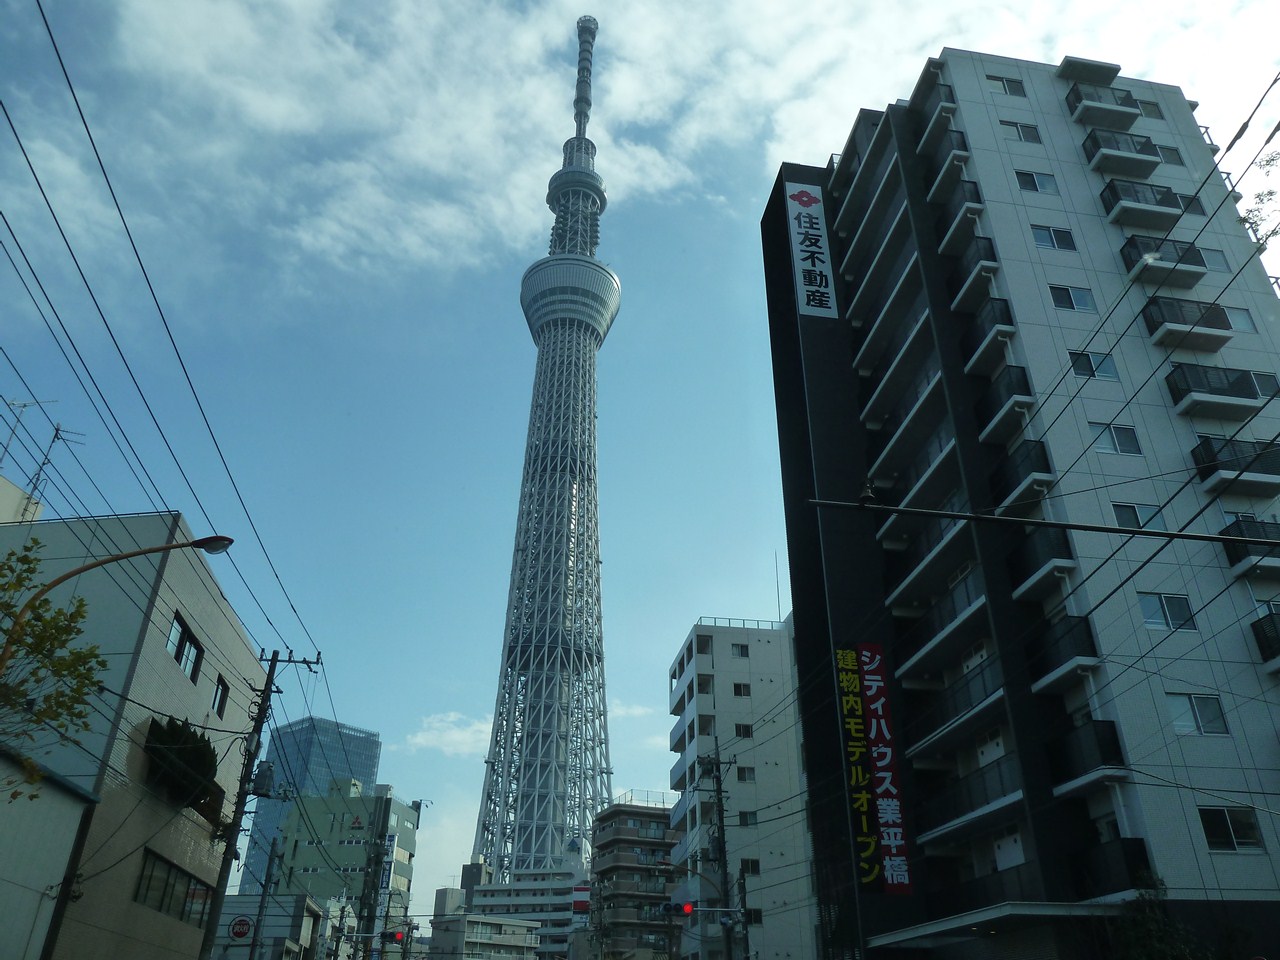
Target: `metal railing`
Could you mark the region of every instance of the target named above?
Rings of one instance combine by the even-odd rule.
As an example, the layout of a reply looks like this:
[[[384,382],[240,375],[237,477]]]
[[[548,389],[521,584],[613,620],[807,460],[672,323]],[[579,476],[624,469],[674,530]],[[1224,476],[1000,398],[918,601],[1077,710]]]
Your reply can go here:
[[[1161,155],[1150,137],[1136,135],[1129,133],[1095,129],[1090,131],[1081,144],[1087,160],[1091,162],[1100,150],[1107,149],[1146,156],[1159,160]]]
[[[1232,397],[1244,400],[1256,400],[1262,397],[1251,371],[1232,368],[1222,368],[1181,362],[1165,378],[1172,399],[1175,405],[1191,393],[1205,393],[1223,397]]]
[[[1119,250],[1126,269],[1131,270],[1141,263],[1157,261],[1164,264],[1192,267],[1206,269],[1206,263],[1200,251],[1194,243],[1160,239],[1141,235],[1129,236]]]
[[[1066,94],[1065,101],[1069,111],[1074,114],[1078,106],[1085,101],[1123,107],[1135,110],[1140,109],[1136,99],[1130,91],[1126,89],[1081,82],[1076,82]]]
[[[1162,324],[1171,324],[1228,331],[1232,329],[1225,310],[1220,304],[1191,300],[1187,300],[1165,297],[1152,297],[1141,311],[1149,334],[1155,334]]]
[[[1109,214],[1117,204],[1123,201],[1167,208],[1180,214],[1182,209],[1175,192],[1169,187],[1152,185],[1144,182],[1114,178],[1108,181],[1099,195],[1105,210]]]
[[[990,473],[990,483],[994,501],[1000,505],[1032,474],[1052,474],[1045,444],[1040,441],[1025,439]]]

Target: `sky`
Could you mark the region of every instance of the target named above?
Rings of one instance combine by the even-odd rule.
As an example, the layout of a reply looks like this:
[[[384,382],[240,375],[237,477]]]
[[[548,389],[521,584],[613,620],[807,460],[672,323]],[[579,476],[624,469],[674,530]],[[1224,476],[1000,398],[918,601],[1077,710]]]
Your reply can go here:
[[[29,403],[0,473],[24,486],[59,423],[73,442],[53,446],[45,517],[179,508],[196,532],[235,536],[234,559],[212,558],[216,574],[258,646],[325,660],[323,674],[295,668],[282,675],[276,723],[314,712],[381,732],[381,780],[426,806],[415,869],[415,912],[429,913],[434,888],[453,884],[471,849],[496,685],[535,351],[517,301],[522,271],[545,253],[552,220],[544,195],[572,126],[577,16],[598,17],[591,135],[609,196],[597,255],[621,276],[624,306],[599,356],[599,482],[607,683],[614,790],[663,790],[669,781],[667,667],[699,616],[778,620],[790,607],[758,224],[780,161],[822,164],[842,148],[857,110],[908,96],[927,59],[950,46],[1057,64],[1065,54],[1119,63],[1125,75],[1181,85],[1219,145],[1227,143],[1279,69],[1274,2],[1118,4],[1096,0],[901,4],[634,1],[589,8],[556,0],[382,0],[45,0],[44,11],[116,198],[101,173],[35,0],[0,0],[0,213],[0,416],[5,437],[14,427],[13,404]],[[105,426],[62,356],[68,333],[129,441]],[[1280,110],[1275,93],[1232,158],[1241,170]],[[114,203],[119,202],[152,288],[141,273]],[[1269,183],[1254,172],[1240,185],[1247,197]]]

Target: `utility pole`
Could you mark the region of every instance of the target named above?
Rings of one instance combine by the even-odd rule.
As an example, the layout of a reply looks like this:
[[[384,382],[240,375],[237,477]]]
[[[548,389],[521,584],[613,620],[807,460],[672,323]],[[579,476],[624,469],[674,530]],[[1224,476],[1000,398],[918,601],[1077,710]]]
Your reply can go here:
[[[729,868],[727,856],[726,831],[726,822],[720,749],[717,735],[714,739],[714,752],[712,760],[712,768],[714,788],[714,798],[718,827],[717,833],[716,854],[718,859],[722,893],[721,900],[722,906],[727,910],[729,906]],[[733,933],[731,924],[722,924],[726,960],[733,960]],[[721,918],[727,918],[730,914],[724,913]]]
[[[251,730],[245,741],[244,760],[240,777],[237,783],[232,818],[225,831],[225,846],[217,881],[210,895],[208,916],[198,960],[211,960],[220,922],[233,863],[238,857],[238,843],[248,798],[253,785],[255,765],[261,746],[262,733],[270,711],[271,698],[274,692],[276,671],[281,661],[279,651],[272,651],[265,682],[258,700]],[[316,661],[296,660],[291,653],[285,664],[301,664],[309,667],[319,663],[319,657]]]
[[[260,897],[255,925],[249,949],[248,960],[257,960],[258,951],[262,938],[261,933],[265,918],[267,900],[271,890],[277,861],[280,856],[278,837],[273,837],[271,842],[262,890]]]
[[[747,902],[746,869],[745,864],[740,863],[738,877],[738,886],[740,909],[742,920],[743,960],[750,960],[748,911]]]

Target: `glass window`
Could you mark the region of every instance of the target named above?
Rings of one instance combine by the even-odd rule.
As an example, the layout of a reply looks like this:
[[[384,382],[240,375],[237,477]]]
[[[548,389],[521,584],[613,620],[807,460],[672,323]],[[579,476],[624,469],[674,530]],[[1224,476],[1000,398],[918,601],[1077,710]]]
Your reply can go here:
[[[1139,601],[1145,626],[1155,629],[1180,630],[1195,630],[1196,626],[1188,598],[1184,595],[1145,593],[1138,593]]]
[[[1212,271],[1223,272],[1230,272],[1230,267],[1223,251],[1219,249],[1198,247],[1207,268]]]
[[[1212,850],[1262,849],[1263,845],[1255,811],[1247,807],[1201,807],[1199,812],[1208,847]]]
[[[1280,393],[1280,381],[1273,373],[1256,371],[1251,374],[1257,392],[1260,397],[1268,398]]]
[[[731,656],[738,658],[748,658],[750,653],[748,644],[742,643],[733,643],[731,646]]]
[[[1026,191],[1057,195],[1059,191],[1055,177],[1049,174],[1026,171],[1015,171],[1016,178],[1020,189]]]
[[[1231,329],[1243,332],[1257,332],[1257,327],[1248,309],[1235,307],[1223,307]]]
[[[1136,432],[1133,427],[1124,425],[1088,422],[1093,435],[1092,447],[1095,451],[1139,455],[1141,451]]]
[[[1071,231],[1067,229],[1032,224],[1031,228],[1036,247],[1073,251],[1077,249]]]
[[[1174,731],[1179,734],[1218,735],[1228,735],[1229,731],[1220,698],[1214,695],[1166,694],[1167,702]]]
[[[1160,507],[1150,504],[1126,503],[1112,503],[1113,509],[1117,525],[1129,528],[1143,528],[1159,530],[1165,529]]]
[[[209,898],[212,892],[212,887],[173,864],[155,855],[149,850],[145,850],[142,870],[135,893],[134,901],[202,929],[206,924]]]
[[[755,782],[755,769],[751,766],[737,766],[737,780],[740,782]]]
[[[1135,100],[1141,111],[1142,116],[1154,119],[1164,119],[1164,115],[1158,103],[1153,101],[1139,100]]]
[[[760,873],[760,863],[759,859],[753,858],[745,858],[741,860],[742,873],[752,876],[758,876]]]
[[[739,826],[745,827],[757,825],[758,820],[756,811],[740,811],[738,815]]]
[[[742,739],[753,739],[753,728],[752,724],[742,723],[737,723],[735,726],[735,737]]]
[[[203,649],[180,615],[175,613],[170,629],[166,647],[168,652],[175,660],[184,674],[194,683],[197,681],[202,660]]]
[[[1012,96],[1026,97],[1025,88],[1021,80],[1012,78],[991,75],[987,75],[988,87],[996,92]]]
[[[1171,146],[1155,144],[1156,149],[1160,156],[1161,161],[1171,165],[1186,166],[1179,150]]]
[[[1054,306],[1061,309],[1089,312],[1096,312],[1097,308],[1090,290],[1083,288],[1050,284],[1049,289]]]
[[[211,706],[214,713],[220,718],[224,718],[229,692],[229,685],[223,676],[219,675],[216,680],[213,698]]]
[[[749,697],[751,693],[751,688],[749,683],[733,683],[733,695],[736,697]]]
[[[1176,194],[1179,204],[1185,213],[1204,216],[1206,212],[1203,204],[1198,197],[1192,195]]]
[[[1010,121],[999,121],[1000,131],[1004,139],[1038,144],[1042,142],[1038,129],[1034,124]]]
[[[1069,351],[1069,355],[1073,371],[1078,377],[1119,380],[1113,357],[1108,354]]]

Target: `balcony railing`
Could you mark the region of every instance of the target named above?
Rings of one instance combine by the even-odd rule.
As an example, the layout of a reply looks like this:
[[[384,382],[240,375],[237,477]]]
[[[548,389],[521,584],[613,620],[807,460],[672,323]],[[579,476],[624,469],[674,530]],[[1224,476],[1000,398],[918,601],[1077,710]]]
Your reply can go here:
[[[1241,482],[1246,486],[1262,484],[1261,492],[1280,485],[1280,443],[1261,441],[1231,440],[1211,438],[1205,438],[1192,449],[1191,454],[1201,480],[1209,481],[1219,474],[1225,474],[1223,485],[1233,482],[1237,473]]]
[[[1082,900],[1150,886],[1152,879],[1151,867],[1144,840],[1140,838],[1121,838],[1084,849],[1072,857],[1072,875],[1076,896]]]
[[[1161,162],[1159,151],[1150,138],[1122,132],[1095,129],[1091,131],[1082,143],[1084,153],[1092,168],[1101,172],[1145,176],[1149,175]]]
[[[1193,243],[1159,239],[1152,237],[1134,235],[1128,237],[1120,249],[1122,259],[1132,278],[1148,282],[1156,282],[1171,286],[1192,286],[1207,272],[1207,265],[1200,251]]]
[[[1049,463],[1046,446],[1043,442],[1027,439],[1023,439],[1008,456],[1004,458],[990,475],[990,481],[994,502],[1002,506],[1034,476],[1052,476],[1052,470]]]
[[[1193,349],[1218,349],[1232,338],[1232,330],[1225,309],[1216,303],[1153,296],[1141,310],[1147,330],[1157,345]]]
[[[1009,902],[1033,902],[1044,900],[1044,891],[1038,863],[1031,861],[974,879],[943,881],[936,888],[931,884],[924,904],[929,917],[947,917]]]
[[[944,539],[964,521],[950,517],[930,517],[922,519],[917,517],[918,525],[908,547],[895,555],[892,565],[894,573],[890,577],[893,587],[890,592],[915,573],[922,562]],[[966,513],[970,506],[962,498],[961,502],[953,504],[948,503],[940,505],[937,509]]]
[[[988,298],[973,317],[973,321],[963,334],[962,345],[967,360],[966,372],[987,372],[995,367],[1004,358],[1003,341],[1011,337],[1017,328],[1008,301],[1000,298]]]
[[[893,325],[892,331],[883,347],[875,348],[881,356],[871,371],[869,378],[872,384],[879,385],[888,371],[898,360],[908,342],[916,332],[918,324],[928,306],[926,295],[922,289],[905,313],[906,321]],[[856,357],[855,361],[861,360]]]
[[[924,832],[963,816],[993,801],[1016,792],[1023,787],[1016,753],[1006,755],[929,794],[920,805],[918,814],[919,830]]]
[[[1182,363],[1174,367],[1165,379],[1175,407],[1179,413],[1227,416],[1251,411],[1259,407],[1280,389],[1280,383],[1273,374],[1237,369]]]
[[[994,243],[990,238],[975,236],[957,259],[957,265],[949,280],[951,293],[953,297],[952,308],[961,311],[973,311],[988,298],[990,283],[984,276],[993,273],[998,264]]]
[[[1040,593],[1048,575],[1074,567],[1074,557],[1066,531],[1062,529],[1050,527],[1036,527],[1011,554],[1007,562],[1012,582],[1016,585],[1012,595],[1017,599],[1032,592]]]
[[[1183,210],[1172,188],[1118,178],[1109,180],[1099,195],[1109,219],[1116,222],[1145,227],[1171,227],[1181,216]]]
[[[955,438],[954,428],[948,418],[927,438],[922,443],[920,448],[910,463],[901,469],[896,478],[892,488],[896,492],[899,504],[930,469],[943,451]]]
[[[1055,783],[1060,784],[1074,780],[1102,767],[1120,767],[1124,763],[1115,722],[1092,719],[1082,725],[1075,727],[1049,744],[1047,752],[1051,775]]]
[[[992,380],[989,387],[975,405],[975,412],[983,441],[992,437],[1002,439],[1011,436],[1010,423],[1016,428],[1021,425],[1020,411],[1029,407],[1034,403],[1034,395],[1031,389],[1026,369],[1018,366],[1006,366]]]
[[[927,704],[912,712],[911,718],[906,725],[907,740],[913,743],[954,720],[984,701],[1004,686],[1003,671],[998,657],[991,657],[977,669],[965,674],[932,697]]]
[[[1097,650],[1089,621],[1086,617],[1067,616],[1048,625],[1042,634],[1027,645],[1027,662],[1029,675],[1036,680],[1047,676],[1073,660],[1084,658],[1097,658]]]
[[[897,641],[901,654],[898,663],[905,663],[926,646],[938,635],[949,628],[966,609],[985,597],[985,587],[980,568],[975,568],[953,586],[928,608],[922,617],[912,625],[908,633]]]
[[[1089,83],[1077,82],[1069,90],[1065,99],[1069,110],[1074,113],[1081,103],[1088,102],[1118,106],[1141,112],[1137,101],[1129,90]]]
[[[959,245],[959,241],[952,239],[953,234],[961,233],[956,225],[961,217],[981,210],[983,206],[982,195],[976,182],[968,180],[960,180],[943,205],[942,212],[936,223],[936,232],[944,253],[953,250]]]
[[[878,444],[873,442],[872,450],[873,463],[888,446],[922,397],[928,393],[940,371],[940,362],[935,352],[931,354],[922,362],[918,371],[909,383],[903,386],[898,396],[898,403],[885,417],[877,433]]]
[[[883,256],[874,262],[871,273],[864,275],[855,275],[855,281],[859,285],[850,319],[856,324],[874,323],[878,320],[893,296],[898,293],[899,284],[908,263],[916,253],[915,242],[907,235],[890,263]],[[875,290],[875,296],[864,296],[866,290]]]
[[[1224,542],[1223,547],[1229,562],[1233,567],[1244,562],[1256,563],[1262,561],[1272,561],[1280,564],[1280,544]],[[1248,538],[1258,540],[1280,541],[1280,523],[1246,519],[1237,519],[1219,532],[1219,536]]]
[[[955,160],[966,158],[969,154],[969,145],[963,132],[948,128],[943,134],[936,149],[932,153],[931,159],[935,185],[933,189],[939,191],[949,183],[960,172]]]
[[[1271,612],[1266,614],[1251,624],[1251,628],[1259,654],[1263,663],[1270,661],[1280,656],[1280,613]]]

